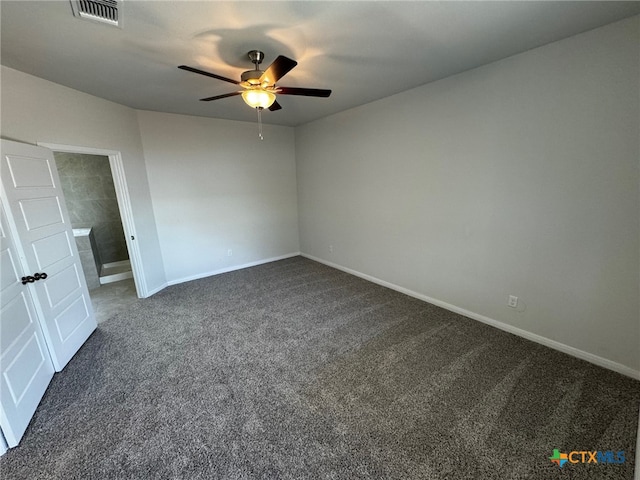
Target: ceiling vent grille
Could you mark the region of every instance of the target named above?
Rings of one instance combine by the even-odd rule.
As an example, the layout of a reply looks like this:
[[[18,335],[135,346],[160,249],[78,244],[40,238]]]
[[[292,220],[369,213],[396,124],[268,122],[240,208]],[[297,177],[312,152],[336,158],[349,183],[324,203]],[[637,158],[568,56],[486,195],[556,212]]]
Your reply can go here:
[[[121,12],[120,12],[122,0],[70,0],[74,16],[84,19],[90,20],[115,26],[121,27]]]

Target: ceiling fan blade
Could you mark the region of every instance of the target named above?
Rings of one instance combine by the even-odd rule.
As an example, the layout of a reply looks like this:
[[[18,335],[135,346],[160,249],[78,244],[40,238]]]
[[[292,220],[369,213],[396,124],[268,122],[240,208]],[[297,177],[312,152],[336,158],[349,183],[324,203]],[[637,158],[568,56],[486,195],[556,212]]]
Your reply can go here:
[[[242,93],[240,92],[233,92],[225,94],[204,98],[200,99],[200,101],[211,101],[229,97],[239,95]]]
[[[332,92],[331,90],[321,89],[304,88],[286,87],[278,86],[276,92],[277,94],[290,95],[308,96],[315,97],[322,97],[324,98],[329,97]]]
[[[276,101],[269,107],[267,108],[271,111],[276,111],[282,109],[281,105]]]
[[[261,84],[265,82],[269,85],[273,85],[281,78],[294,68],[297,64],[296,61],[281,55],[276,58],[276,60],[265,70],[260,79]]]
[[[181,65],[177,68],[195,73],[211,77],[220,80],[224,81],[238,85],[241,83],[235,80],[208,72],[195,68],[184,65]]]

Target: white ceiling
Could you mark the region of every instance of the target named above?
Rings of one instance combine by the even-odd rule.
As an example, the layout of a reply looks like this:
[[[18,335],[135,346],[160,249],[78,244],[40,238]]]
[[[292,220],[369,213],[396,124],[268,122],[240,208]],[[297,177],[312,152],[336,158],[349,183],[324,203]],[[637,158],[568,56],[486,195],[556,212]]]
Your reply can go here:
[[[211,102],[200,102],[199,98],[232,92],[237,88],[228,83],[177,69],[181,63],[239,80],[240,73],[253,67],[245,53],[256,48],[266,52],[264,67],[281,54],[297,60],[300,64],[278,83],[285,86],[333,89],[329,99],[288,96],[277,97],[283,110],[263,114],[265,123],[295,126],[466,70],[639,13],[640,2],[606,2],[534,1],[514,2],[287,1],[283,2],[153,1],[123,0],[123,29],[74,18],[69,1],[7,1],[1,2],[1,63],[12,68],[137,109],[248,121],[255,121],[255,114],[238,96]]]

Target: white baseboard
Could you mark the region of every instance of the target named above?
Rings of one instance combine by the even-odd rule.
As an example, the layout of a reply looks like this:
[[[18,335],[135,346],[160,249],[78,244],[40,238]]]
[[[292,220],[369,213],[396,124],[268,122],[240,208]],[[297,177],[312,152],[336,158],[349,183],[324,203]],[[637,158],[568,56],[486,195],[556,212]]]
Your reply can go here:
[[[126,272],[118,273],[99,277],[100,284],[103,285],[116,282],[127,279],[133,278],[133,271],[128,271]]]
[[[147,298],[157,293],[166,288],[166,287],[170,285],[166,282],[151,290],[144,292],[144,297],[141,298]]]
[[[239,265],[236,265],[212,271],[206,272],[191,276],[169,281],[166,283],[169,285],[174,285],[186,282],[233,271],[260,265],[297,256],[299,256],[301,252],[295,252],[276,257],[273,257]]]
[[[562,352],[640,381],[640,372],[629,367],[613,361],[556,341],[504,323],[499,321],[453,305],[377,278],[305,253],[299,253],[302,256],[334,268],[413,297],[481,322],[510,333]]]
[[[131,263],[129,259],[126,260],[113,262],[102,264],[103,269],[104,268],[110,268],[123,266],[128,265]]]

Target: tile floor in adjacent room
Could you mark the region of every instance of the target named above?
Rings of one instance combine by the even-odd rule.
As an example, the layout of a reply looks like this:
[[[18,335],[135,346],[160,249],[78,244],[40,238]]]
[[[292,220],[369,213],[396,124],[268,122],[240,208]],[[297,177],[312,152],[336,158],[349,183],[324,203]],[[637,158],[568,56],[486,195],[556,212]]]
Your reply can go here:
[[[125,310],[134,303],[139,300],[137,296],[134,279],[127,279],[103,285],[90,291],[90,295],[96,317],[96,321],[99,323],[103,322],[120,312]]]

